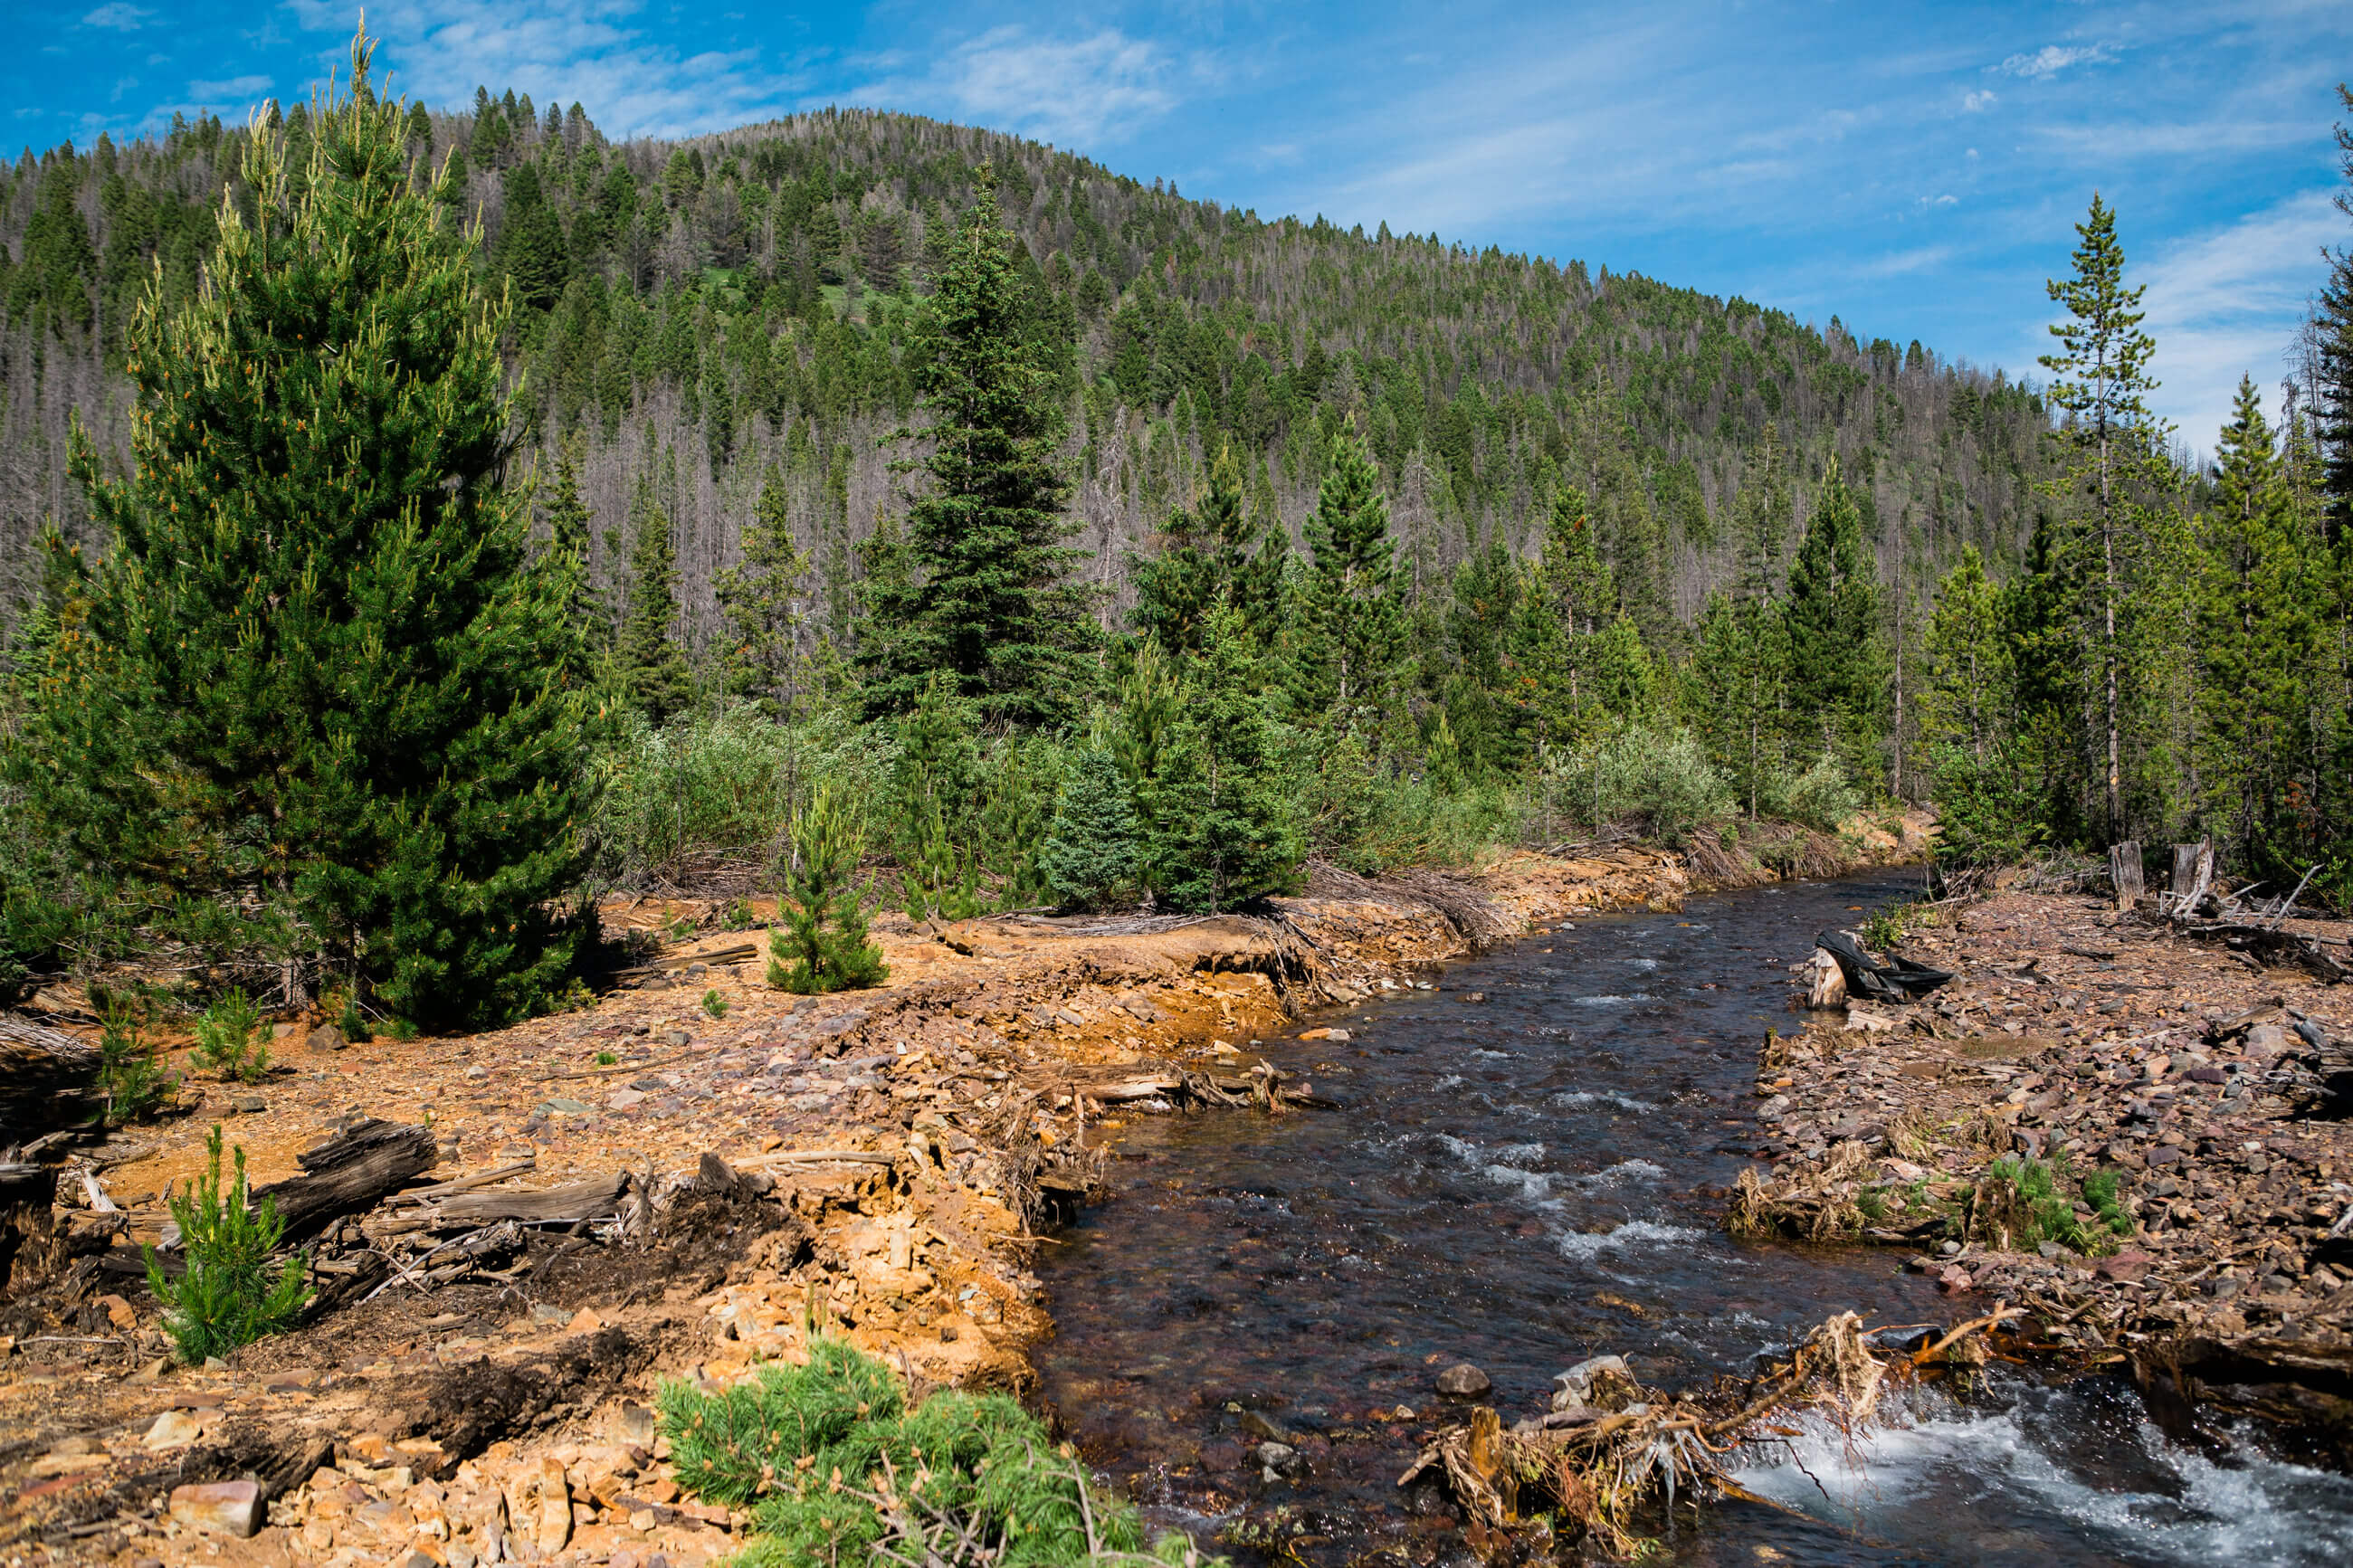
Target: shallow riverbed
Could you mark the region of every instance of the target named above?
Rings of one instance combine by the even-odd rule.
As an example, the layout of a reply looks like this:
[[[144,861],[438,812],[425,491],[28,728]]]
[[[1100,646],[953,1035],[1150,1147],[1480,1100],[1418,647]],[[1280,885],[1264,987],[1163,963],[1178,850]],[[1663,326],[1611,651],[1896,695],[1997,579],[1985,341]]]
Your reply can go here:
[[[1405,992],[1318,1021],[1349,1030],[1349,1041],[1270,1041],[1261,1053],[1346,1106],[1271,1121],[1235,1113],[1128,1120],[1116,1201],[1088,1213],[1041,1266],[1059,1333],[1037,1353],[1047,1397],[1090,1458],[1169,1522],[1282,1542],[1282,1554],[1234,1550],[1239,1561],[1461,1561],[1466,1552],[1437,1494],[1398,1489],[1423,1422],[1396,1418],[1400,1405],[1427,1415],[1438,1371],[1466,1359],[1490,1374],[1505,1423],[1541,1410],[1553,1373],[1590,1353],[1627,1353],[1644,1381],[1674,1388],[1736,1370],[1834,1311],[1852,1308],[1874,1323],[1944,1321],[1959,1315],[1890,1253],[1736,1243],[1714,1227],[1724,1193],[1748,1160],[1755,1051],[1767,1027],[1790,1025],[1788,964],[1807,955],[1813,932],[1917,886],[1911,873],[1697,899],[1684,913],[1596,916],[1433,975],[1439,990]],[[1858,1445],[1817,1433],[1757,1456],[1740,1479],[1765,1499],[1676,1510],[1672,1555],[1685,1563],[2337,1563],[2353,1559],[2353,1483],[2267,1460],[2218,1462],[2169,1448],[2145,1424],[2129,1386],[2098,1381],[2061,1389],[2009,1378],[1965,1411],[1934,1399]],[[1246,1455],[1264,1426],[1284,1431],[1308,1459],[1303,1476],[1269,1482]]]

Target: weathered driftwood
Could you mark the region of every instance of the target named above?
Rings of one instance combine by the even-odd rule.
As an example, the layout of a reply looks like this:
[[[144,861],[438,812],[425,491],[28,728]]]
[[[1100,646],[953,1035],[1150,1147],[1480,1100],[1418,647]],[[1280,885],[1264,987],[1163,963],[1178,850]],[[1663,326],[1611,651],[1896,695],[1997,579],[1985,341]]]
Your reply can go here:
[[[460,1224],[472,1226],[509,1220],[535,1225],[579,1223],[586,1220],[617,1216],[630,1179],[627,1171],[551,1188],[519,1192],[480,1192],[457,1194],[439,1202],[437,1223],[444,1226]]]
[[[0,1016],[0,1148],[16,1144],[58,1128],[90,1120],[98,1109],[91,1093],[100,1063],[98,1049],[58,1030],[13,1016]]]
[[[391,1201],[396,1204],[412,1204],[474,1190],[535,1169],[535,1155],[505,1166],[474,1175],[425,1187],[409,1189],[395,1195]]]
[[[434,1136],[427,1127],[367,1120],[296,1158],[302,1173],[256,1190],[251,1196],[257,1205],[263,1197],[274,1198],[289,1245],[305,1238],[343,1215],[364,1213],[434,1163],[438,1156]]]

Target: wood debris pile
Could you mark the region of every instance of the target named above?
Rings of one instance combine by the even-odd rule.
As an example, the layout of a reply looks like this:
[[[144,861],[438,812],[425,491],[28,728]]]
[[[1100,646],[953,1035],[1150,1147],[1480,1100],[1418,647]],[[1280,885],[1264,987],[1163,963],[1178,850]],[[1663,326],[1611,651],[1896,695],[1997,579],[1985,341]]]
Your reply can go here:
[[[1641,1384],[1627,1359],[1615,1354],[1592,1357],[1556,1375],[1549,1410],[1505,1428],[1494,1409],[1482,1404],[1462,1422],[1436,1434],[1398,1483],[1401,1489],[1435,1477],[1479,1528],[1505,1531],[1538,1510],[1549,1511],[1617,1552],[1635,1549],[1662,1508],[1715,1491],[1752,1446],[1789,1436],[1792,1419],[1825,1416],[1851,1435],[1875,1421],[1889,1388],[1983,1365],[1992,1353],[1989,1341],[2017,1315],[2015,1308],[2000,1307],[1943,1333],[1871,1330],[1852,1312],[1833,1316],[1753,1378],[1725,1378],[1696,1393],[1672,1394]]]

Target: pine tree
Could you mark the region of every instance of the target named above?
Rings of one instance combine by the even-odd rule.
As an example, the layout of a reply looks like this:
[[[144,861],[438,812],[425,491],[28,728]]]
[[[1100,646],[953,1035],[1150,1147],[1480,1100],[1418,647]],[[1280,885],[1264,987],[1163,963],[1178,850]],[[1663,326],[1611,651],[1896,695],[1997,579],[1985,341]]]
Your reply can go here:
[[[2327,499],[2329,536],[2336,542],[2353,535],[2353,244],[2331,250],[2329,274],[2316,296],[2310,325],[2316,395],[2313,415],[2316,444],[2324,460],[2324,487]],[[2334,130],[2344,184],[2332,199],[2340,211],[2353,218],[2353,127],[2340,121]],[[2353,114],[2353,88],[2340,82],[2337,89],[2343,108]]]
[[[2011,654],[2000,588],[1985,573],[1982,556],[1974,544],[1964,546],[1958,562],[1938,585],[1927,637],[1929,668],[1922,701],[1922,731],[1930,746],[1957,749],[1978,763],[1987,761],[2013,725]]]
[[[542,516],[550,531],[546,559],[553,569],[566,574],[568,621],[581,653],[575,666],[585,674],[591,648],[601,640],[604,616],[590,579],[590,514],[579,489],[579,471],[582,445],[577,432],[568,435],[559,447],[555,477]]]
[[[936,674],[926,681],[915,704],[895,725],[898,751],[892,766],[890,805],[894,854],[901,867],[908,915],[917,921],[937,914],[958,920],[977,912],[980,859],[975,841],[982,778],[976,706],[958,695],[950,676]]]
[[[1090,596],[1067,575],[1079,552],[1061,544],[1075,526],[1062,512],[1069,484],[1056,448],[1063,424],[1045,354],[1030,332],[1030,306],[994,195],[993,176],[984,168],[979,198],[959,234],[934,295],[916,387],[932,423],[923,433],[934,444],[929,456],[909,465],[929,481],[910,510],[906,530],[909,571],[902,584],[874,585],[859,653],[870,713],[904,712],[934,672],[944,673],[989,724],[1036,727],[1068,716],[1089,685]]]
[[[1446,725],[1463,778],[1483,777],[1490,772],[1517,766],[1534,739],[1526,733],[1535,717],[1534,697],[1516,658],[1514,632],[1523,623],[1521,598],[1526,577],[1507,546],[1499,538],[1466,557],[1455,569],[1451,604],[1447,608],[1446,639],[1455,666],[1441,683],[1439,720]]]
[[[2232,422],[2221,433],[2212,505],[2201,521],[2204,566],[2197,628],[2200,776],[2211,825],[2240,849],[2238,863],[2264,870],[2277,869],[2276,857],[2300,847],[2289,802],[2304,725],[2311,716],[2306,696],[2316,670],[2315,574],[2310,571],[2283,466],[2252,380],[2242,377]]]
[[[1883,672],[1878,588],[1864,550],[1860,511],[1832,459],[1788,577],[1784,616],[1788,626],[1789,697],[1794,709],[1820,728],[1812,750],[1835,752],[1852,777],[1868,768],[1884,725],[1880,708]]]
[[[649,723],[659,725],[686,707],[691,695],[691,677],[679,635],[681,614],[677,594],[679,582],[670,514],[658,497],[650,476],[640,476],[633,508],[628,594],[617,649],[619,672],[633,702]]]
[[[304,170],[289,167],[287,137],[262,132],[248,142],[244,173],[252,207],[226,202],[205,291],[174,312],[152,290],[132,330],[127,366],[140,392],[130,477],[109,480],[86,441],[74,465],[113,544],[95,576],[82,634],[58,649],[27,742],[47,759],[58,841],[169,929],[238,963],[275,953],[285,1003],[301,1005],[321,981],[374,993],[391,1012],[419,1020],[505,1021],[540,1005],[568,972],[576,936],[547,912],[575,886],[585,861],[575,832],[585,700],[570,682],[564,576],[530,569],[528,493],[505,475],[514,415],[498,348],[504,321],[474,286],[469,244],[409,188],[400,108],[373,96],[365,37],[354,41],[350,92],[318,100]]]
[[[1173,655],[1188,655],[1200,648],[1208,616],[1220,605],[1246,608],[1250,593],[1250,542],[1254,531],[1245,517],[1240,476],[1230,445],[1221,445],[1209,470],[1208,482],[1194,510],[1177,513],[1169,521],[1161,554],[1135,561],[1132,578],[1138,601],[1131,614],[1136,628]]]
[[[2124,254],[2116,236],[2114,214],[2095,194],[2073,256],[2074,276],[2047,284],[2050,299],[2065,306],[2070,319],[2048,328],[2063,352],[2040,356],[2039,363],[2055,374],[2045,399],[2066,417],[2058,435],[2068,454],[2068,473],[2062,489],[2085,505],[2096,558],[2094,578],[2086,583],[2094,623],[2104,749],[2105,826],[2111,839],[2128,837],[2124,784],[2125,669],[2119,619],[2129,564],[2126,555],[2136,521],[2136,480],[2164,482],[2163,427],[2147,407],[2145,395],[2158,384],[2146,372],[2155,342],[2139,329],[2144,287],[2124,287]]]
[[[505,172],[502,226],[498,246],[500,262],[512,286],[516,302],[529,310],[552,309],[563,291],[569,269],[569,250],[560,218],[545,196],[536,163],[522,161]]]
[[[1304,585],[1300,663],[1310,709],[1347,734],[1377,727],[1406,651],[1407,625],[1387,506],[1372,456],[1352,422],[1333,440],[1327,470],[1303,533],[1312,557]]]
[[[1783,542],[1790,510],[1788,479],[1777,426],[1768,420],[1762,441],[1745,470],[1735,517],[1739,554],[1738,596],[1744,599],[1770,599],[1781,583]]]
[[[772,932],[767,979],[771,985],[802,995],[877,985],[890,974],[879,948],[871,942],[854,877],[865,846],[862,826],[854,810],[829,786],[821,787],[796,816],[791,830],[793,854],[779,910],[784,925]]]
[[[1063,785],[1039,865],[1046,884],[1056,899],[1068,907],[1100,910],[1121,900],[1136,889],[1142,834],[1124,772],[1108,746],[1095,744],[1082,752]]]
[[[1610,719],[1629,716],[1636,699],[1648,702],[1649,660],[1638,632],[1621,612],[1614,574],[1597,549],[1587,497],[1577,486],[1563,486],[1556,492],[1549,514],[1547,534],[1512,635],[1514,660],[1527,683],[1544,741],[1556,747],[1577,745],[1593,737]],[[1630,633],[1639,659],[1630,658],[1624,638]]]
[[[1685,703],[1712,763],[1721,770],[1752,818],[1757,817],[1786,772],[1791,664],[1788,629],[1779,608],[1767,599],[1735,598],[1720,590],[1711,595],[1692,632],[1691,655],[1684,672]]]
[[[2039,805],[2026,748],[2020,743],[2013,609],[2001,586],[1987,576],[1979,552],[1971,544],[1939,584],[1926,638],[1927,671],[1921,696],[1921,731],[1942,826],[1936,858],[1947,866],[2000,865],[2022,855],[2036,829]]]
[[[797,704],[798,641],[807,616],[802,591],[811,565],[809,554],[798,545],[791,524],[788,484],[781,465],[772,463],[765,474],[752,521],[741,533],[742,561],[718,573],[713,590],[730,637],[730,685],[738,691],[757,692],[765,710],[776,716],[791,717]]]
[[[1211,615],[1204,653],[1187,669],[1181,712],[1154,790],[1155,828],[1151,858],[1159,901],[1174,909],[1209,911],[1230,909],[1259,897],[1294,890],[1306,847],[1285,773],[1279,730],[1267,712],[1263,670],[1239,613],[1228,608]]]

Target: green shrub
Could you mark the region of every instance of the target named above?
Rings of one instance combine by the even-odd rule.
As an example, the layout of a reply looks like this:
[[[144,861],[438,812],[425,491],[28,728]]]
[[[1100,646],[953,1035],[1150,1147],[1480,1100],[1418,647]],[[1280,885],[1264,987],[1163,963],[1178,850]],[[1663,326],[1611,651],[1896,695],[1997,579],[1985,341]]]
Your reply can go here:
[[[714,713],[704,710],[659,729],[628,719],[591,766],[599,794],[589,828],[599,874],[611,882],[634,886],[712,853],[746,856],[771,868],[786,857],[794,802],[819,784],[839,782],[866,799],[880,794],[879,737],[827,713],[786,725],[763,717],[748,707],[731,707]]]
[[[1637,725],[1624,727],[1565,756],[1556,763],[1565,789],[1564,805],[1583,814],[1597,829],[1632,817],[1640,820],[1652,838],[1679,847],[1694,828],[1731,816],[1736,806],[1728,785],[1710,763],[1702,745],[1687,727]]]
[[[1144,1525],[1132,1506],[1092,1495],[1071,1450],[1055,1447],[1042,1424],[1006,1395],[939,1391],[911,1411],[891,1370],[838,1339],[818,1338],[805,1366],[764,1365],[751,1381],[710,1395],[680,1382],[664,1384],[657,1401],[681,1487],[708,1501],[752,1510],[754,1536],[738,1561],[747,1567],[893,1562],[979,1563],[1021,1568],[1087,1563],[1199,1562],[1181,1536],[1162,1541],[1154,1558],[1145,1558]]]
[[[728,1009],[728,1004],[724,996],[715,988],[707,989],[701,1001],[702,1009],[713,1020],[723,1019]]]
[[[221,1191],[222,1131],[216,1123],[207,1135],[208,1172],[190,1187],[170,1195],[169,1203],[187,1262],[186,1273],[175,1282],[164,1273],[153,1247],[144,1248],[150,1289],[165,1308],[164,1327],[181,1361],[193,1364],[293,1326],[309,1295],[302,1255],[288,1257],[273,1270],[269,1264],[285,1229],[272,1197],[249,1205],[243,1148],[235,1149],[235,1177],[227,1194]]]
[[[879,948],[868,941],[866,921],[853,878],[864,844],[862,825],[830,788],[821,788],[796,819],[793,834],[794,863],[780,907],[786,924],[772,932],[768,984],[799,994],[818,994],[878,984],[889,975]]]
[[[594,1064],[600,1067],[609,1067],[618,1065],[618,1057],[610,1050],[600,1050],[595,1054],[593,1060]]]
[[[1862,808],[1862,795],[1852,784],[1837,758],[1826,750],[1802,774],[1774,779],[1765,808],[1776,816],[1832,833]]]
[[[270,1062],[267,1045],[259,1038],[259,1016],[242,989],[233,989],[209,1005],[195,1025],[195,1044],[193,1059],[225,1080],[237,1079],[258,1083],[266,1074]]]
[[[1883,952],[1894,948],[1905,940],[1910,930],[1914,911],[1909,904],[1900,902],[1870,911],[1858,928],[1858,934],[1864,947]]]
[[[100,1041],[100,1059],[97,1088],[106,1101],[107,1121],[121,1124],[143,1116],[175,1090],[179,1080],[163,1066],[155,1044],[144,1037],[139,1016],[123,998],[111,1000]]]
[[[2124,1206],[2119,1193],[2120,1180],[2115,1171],[2099,1171],[2085,1179],[2081,1185],[2085,1203],[2095,1210],[2103,1222],[2116,1237],[2129,1238],[2132,1235],[2137,1222]]]
[[[2117,1179],[2113,1172],[2096,1172],[2079,1186],[2085,1202],[2099,1215],[2100,1224],[2088,1226],[2078,1220],[2066,1189],[2073,1184],[2063,1152],[2051,1162],[2013,1153],[2001,1156],[1991,1164],[1973,1201],[1970,1229],[1983,1236],[2006,1231],[2010,1247],[2023,1251],[2049,1239],[2088,1256],[2105,1251],[2113,1245],[2113,1237],[2129,1237],[2133,1227],[2117,1197]]]

